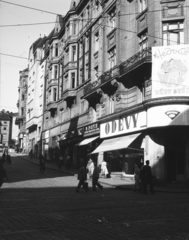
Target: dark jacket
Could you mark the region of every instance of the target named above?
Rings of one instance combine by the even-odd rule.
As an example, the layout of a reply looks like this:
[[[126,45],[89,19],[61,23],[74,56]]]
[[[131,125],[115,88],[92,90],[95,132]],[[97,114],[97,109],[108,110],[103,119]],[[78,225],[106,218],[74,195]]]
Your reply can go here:
[[[78,180],[82,181],[83,180],[84,182],[87,178],[87,172],[85,167],[81,167],[78,172]]]

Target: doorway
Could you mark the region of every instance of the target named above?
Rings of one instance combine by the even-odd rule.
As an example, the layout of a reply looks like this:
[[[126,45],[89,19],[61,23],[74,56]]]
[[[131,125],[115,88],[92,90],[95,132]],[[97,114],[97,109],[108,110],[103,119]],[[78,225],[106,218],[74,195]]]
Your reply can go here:
[[[169,183],[180,182],[184,182],[185,172],[185,156],[186,158],[185,150],[185,146],[183,143],[183,146],[174,146],[170,147],[170,146],[165,149],[166,156],[167,162],[167,179]]]

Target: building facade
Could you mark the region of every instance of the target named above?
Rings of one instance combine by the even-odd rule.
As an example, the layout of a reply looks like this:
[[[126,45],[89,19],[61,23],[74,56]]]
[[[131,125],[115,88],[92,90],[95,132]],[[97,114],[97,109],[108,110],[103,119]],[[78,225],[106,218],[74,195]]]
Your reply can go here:
[[[19,77],[18,96],[18,100],[17,104],[18,110],[18,116],[16,117],[15,124],[17,124],[19,128],[18,139],[17,151],[22,151],[26,152],[26,107],[27,99],[28,81],[28,68],[27,68],[22,71],[19,72]]]
[[[43,112],[43,108],[44,78],[45,64],[43,44],[46,39],[45,35],[44,37],[36,40],[31,46],[29,52],[28,76],[27,93],[26,116],[26,148],[28,153],[31,149],[36,157],[41,151],[41,136],[42,130]]]
[[[189,109],[188,105],[189,95],[187,75],[188,69],[189,38],[188,25],[188,0],[182,1],[172,1],[164,0],[160,1],[146,0],[129,1],[121,0],[102,0],[84,1],[71,1],[70,11],[64,17],[57,15],[55,27],[47,38],[44,44],[46,64],[45,74],[44,109],[43,117],[42,146],[43,154],[47,154],[49,159],[54,160],[61,154],[66,158],[71,157],[73,167],[78,167],[80,158],[84,158],[86,162],[90,157],[100,165],[104,158],[108,163],[110,172],[122,172],[126,175],[133,174],[134,164],[143,165],[145,160],[149,159],[156,179],[163,182],[189,182],[189,143],[188,138],[189,124],[188,119]]]
[[[4,148],[15,148],[16,144],[17,146],[18,126],[15,125],[15,120],[18,114],[12,112],[6,111],[3,109],[0,113],[0,126],[1,142],[1,146]]]

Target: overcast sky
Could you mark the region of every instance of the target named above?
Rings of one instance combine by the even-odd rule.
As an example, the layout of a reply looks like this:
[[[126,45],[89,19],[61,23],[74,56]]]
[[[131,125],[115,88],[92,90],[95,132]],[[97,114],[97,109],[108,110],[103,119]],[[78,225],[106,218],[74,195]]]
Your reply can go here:
[[[32,23],[36,23],[55,22],[57,13],[58,14],[64,15],[68,12],[70,5],[71,0],[4,0],[8,2],[42,10],[54,13],[56,14],[50,14],[44,12],[38,11],[33,10],[9,4],[4,2],[0,0],[0,69],[0,110],[4,109],[13,112],[17,112],[16,104],[18,99],[18,94],[19,72],[23,70],[27,67],[27,60],[25,59],[1,55],[4,54],[19,56],[24,58],[28,58],[29,49],[33,42],[39,38],[41,33],[42,37],[49,34],[53,28],[55,24],[50,24],[27,26],[18,26],[20,27],[11,26],[3,27],[3,25],[28,24]]]

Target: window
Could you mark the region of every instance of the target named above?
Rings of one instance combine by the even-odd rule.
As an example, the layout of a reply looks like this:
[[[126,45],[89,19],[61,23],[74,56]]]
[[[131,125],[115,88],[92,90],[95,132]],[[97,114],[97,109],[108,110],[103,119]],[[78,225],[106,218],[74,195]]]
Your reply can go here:
[[[22,100],[24,100],[25,96],[26,95],[22,94]]]
[[[146,48],[147,46],[148,48],[148,36],[147,32],[143,33],[139,36],[139,51],[140,51]]]
[[[97,65],[94,69],[95,76],[95,80],[98,80],[98,67]]]
[[[85,51],[86,53],[89,49],[89,38],[87,36],[85,39]]]
[[[115,28],[116,22],[116,13],[115,9],[109,13],[109,21],[110,31]]]
[[[163,44],[164,46],[171,45],[175,45],[184,44],[184,25],[183,21],[177,21],[179,22],[175,22],[163,23]]]
[[[24,114],[24,108],[22,106],[21,111],[21,116],[25,115]]]
[[[138,0],[138,5],[139,3],[138,9],[139,7],[139,12],[140,12],[144,11],[147,7],[147,0]]]
[[[75,72],[72,72],[71,75],[71,88],[75,88],[76,86],[74,85],[76,85]]]
[[[57,79],[58,77],[58,66],[56,64],[54,67],[54,79]]]
[[[98,31],[95,35],[95,52],[99,50],[99,33]]]
[[[4,126],[3,130],[7,130],[6,126],[5,128]]]
[[[76,21],[73,21],[72,30],[73,35],[76,35]]]
[[[53,88],[53,101],[56,101],[57,99],[57,89],[55,88]]]
[[[58,55],[58,43],[56,43],[55,46],[55,57],[59,56]]]
[[[109,67],[110,69],[114,67],[116,64],[116,48],[114,48],[110,51],[109,52],[109,59],[108,57],[109,63]]]
[[[72,46],[72,61],[74,61],[75,63],[76,59],[76,46]]]
[[[68,88],[68,75],[65,76],[65,81],[64,90],[67,90]]]
[[[95,7],[97,11],[99,7],[99,1],[97,0],[95,2]]]

